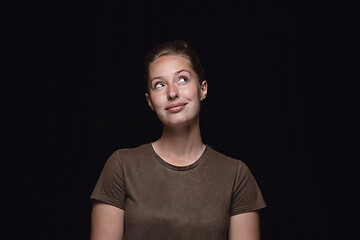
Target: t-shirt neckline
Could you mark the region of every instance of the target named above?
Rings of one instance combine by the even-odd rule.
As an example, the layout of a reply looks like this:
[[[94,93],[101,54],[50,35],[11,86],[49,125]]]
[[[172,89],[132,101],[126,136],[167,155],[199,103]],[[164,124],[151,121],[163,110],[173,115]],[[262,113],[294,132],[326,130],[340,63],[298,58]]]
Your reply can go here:
[[[205,148],[200,157],[194,162],[189,165],[185,166],[179,166],[173,165],[167,162],[158,155],[155,151],[151,143],[148,143],[148,148],[152,155],[159,163],[168,168],[173,170],[180,171],[186,171],[194,168],[200,165],[202,163],[205,158],[206,153],[208,152],[209,147],[206,143],[205,145]]]

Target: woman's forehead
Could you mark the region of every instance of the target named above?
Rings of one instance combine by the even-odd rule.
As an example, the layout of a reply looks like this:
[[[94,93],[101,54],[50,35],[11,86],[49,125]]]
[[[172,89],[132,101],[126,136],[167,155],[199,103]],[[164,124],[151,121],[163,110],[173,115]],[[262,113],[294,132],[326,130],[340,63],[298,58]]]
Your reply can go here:
[[[194,71],[191,67],[190,61],[184,57],[176,55],[166,55],[158,58],[152,63],[151,63],[149,67],[149,71],[150,79],[156,78],[158,76],[172,75],[178,73],[178,72],[183,70],[187,71],[191,73]]]

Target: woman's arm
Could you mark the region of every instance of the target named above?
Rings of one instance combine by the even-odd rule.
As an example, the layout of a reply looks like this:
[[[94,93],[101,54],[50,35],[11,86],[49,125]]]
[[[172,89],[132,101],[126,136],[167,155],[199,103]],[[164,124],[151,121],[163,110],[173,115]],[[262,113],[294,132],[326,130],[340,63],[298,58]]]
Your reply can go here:
[[[94,201],[92,209],[91,220],[91,240],[123,240],[124,228],[124,210],[118,208],[98,201]]]
[[[260,232],[259,213],[257,212],[250,212],[246,213],[235,215],[230,218],[229,229],[229,240],[260,240]]]

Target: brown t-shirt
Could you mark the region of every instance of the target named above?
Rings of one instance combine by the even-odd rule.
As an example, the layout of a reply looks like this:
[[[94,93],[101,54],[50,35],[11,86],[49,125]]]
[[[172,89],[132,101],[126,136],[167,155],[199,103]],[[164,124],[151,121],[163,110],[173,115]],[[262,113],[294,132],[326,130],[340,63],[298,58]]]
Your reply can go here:
[[[259,188],[253,176],[245,164],[239,160],[234,159],[221,154],[207,146],[203,154],[197,161],[190,165],[182,167],[172,165],[166,162],[156,154],[151,144],[145,144],[136,148],[130,149],[121,149],[114,152],[107,161],[93,192],[91,198],[117,207],[125,211],[125,240],[160,240],[164,239],[199,240],[226,240],[230,217],[237,214],[258,210],[266,206]]]

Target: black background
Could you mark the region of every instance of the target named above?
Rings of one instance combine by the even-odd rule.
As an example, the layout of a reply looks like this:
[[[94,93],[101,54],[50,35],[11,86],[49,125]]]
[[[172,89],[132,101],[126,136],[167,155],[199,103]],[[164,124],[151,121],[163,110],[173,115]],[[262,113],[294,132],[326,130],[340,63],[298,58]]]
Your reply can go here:
[[[143,59],[145,54],[158,43],[173,39],[186,40],[197,50],[203,62],[209,87],[207,99],[203,103],[201,115],[201,128],[204,142],[223,153],[242,160],[249,166],[262,190],[268,207],[261,212],[262,239],[351,239],[358,234],[358,212],[359,179],[357,175],[359,102],[355,72],[358,27],[355,18],[355,7],[343,2],[295,1],[173,1],[75,1],[8,3],[2,7],[2,33],[4,42],[1,48],[3,58],[1,92],[2,104],[3,177],[2,184],[5,218],[14,240],[23,237],[42,239],[89,239],[91,206],[89,197],[108,156],[118,148],[133,147],[155,140],[161,135],[161,125],[148,107],[144,96],[143,75]]]

